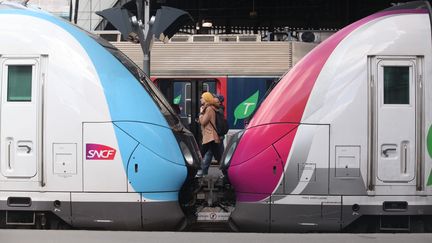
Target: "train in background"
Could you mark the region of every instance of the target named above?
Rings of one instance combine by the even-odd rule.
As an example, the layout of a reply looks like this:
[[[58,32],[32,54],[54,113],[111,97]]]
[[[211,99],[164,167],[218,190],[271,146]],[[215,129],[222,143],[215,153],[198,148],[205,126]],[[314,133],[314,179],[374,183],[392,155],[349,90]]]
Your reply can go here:
[[[245,130],[233,137],[225,151],[224,165],[236,194],[236,206],[230,218],[231,225],[239,231],[288,232],[335,232],[340,231],[363,232],[393,231],[406,232],[432,232],[432,82],[431,9],[428,1],[418,1],[392,7],[360,20],[339,31],[315,48],[281,79],[261,104]]]
[[[318,44],[294,41],[278,42],[269,42],[261,41],[260,35],[193,35],[189,36],[183,35],[178,35],[173,37],[169,43],[154,42],[151,59],[151,78],[171,103],[179,106],[182,122],[199,138],[199,126],[194,122],[199,112],[199,99],[203,91],[222,94],[225,98],[224,103],[227,119],[230,129],[243,129],[245,121],[255,110],[258,104],[263,98],[268,88],[305,55]],[[138,65],[142,65],[142,55],[139,45],[117,40],[111,43],[128,56]],[[105,32],[99,33],[103,37]]]
[[[194,175],[194,171],[201,159],[197,145],[191,132],[186,129],[169,103],[149,78],[132,62],[108,42],[48,13],[18,3],[0,2],[0,87],[1,92],[0,123],[0,227],[20,227],[57,228],[65,226],[78,228],[140,230],[175,230],[185,226],[186,219],[179,202],[179,195],[186,179]]]

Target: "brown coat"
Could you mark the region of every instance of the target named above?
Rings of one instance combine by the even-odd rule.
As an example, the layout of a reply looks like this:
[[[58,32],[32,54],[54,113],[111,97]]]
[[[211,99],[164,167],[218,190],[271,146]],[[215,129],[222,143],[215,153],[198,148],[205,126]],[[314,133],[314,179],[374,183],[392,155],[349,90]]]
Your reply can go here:
[[[216,108],[211,105],[206,107],[199,117],[199,121],[201,125],[202,139],[202,144],[205,144],[214,141],[219,144],[220,140],[215,129],[216,125]]]

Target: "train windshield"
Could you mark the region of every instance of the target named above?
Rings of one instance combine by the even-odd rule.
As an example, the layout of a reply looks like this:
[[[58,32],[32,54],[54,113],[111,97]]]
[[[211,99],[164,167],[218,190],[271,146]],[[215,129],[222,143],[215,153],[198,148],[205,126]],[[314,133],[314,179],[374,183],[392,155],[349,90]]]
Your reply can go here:
[[[138,79],[147,92],[148,92],[155,102],[166,119],[171,128],[178,130],[182,130],[183,126],[173,109],[164,96],[155,85],[139,67],[123,53],[107,41],[101,37],[88,33],[89,36],[95,40],[115,57],[129,70],[132,75]]]

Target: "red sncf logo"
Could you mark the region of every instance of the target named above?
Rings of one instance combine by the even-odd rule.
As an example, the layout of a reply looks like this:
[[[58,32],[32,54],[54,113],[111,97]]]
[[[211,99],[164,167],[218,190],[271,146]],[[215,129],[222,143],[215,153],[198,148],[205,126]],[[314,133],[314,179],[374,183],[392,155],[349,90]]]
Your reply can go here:
[[[86,159],[89,160],[113,160],[115,156],[116,152],[116,150],[115,149],[105,145],[97,144],[86,144]]]

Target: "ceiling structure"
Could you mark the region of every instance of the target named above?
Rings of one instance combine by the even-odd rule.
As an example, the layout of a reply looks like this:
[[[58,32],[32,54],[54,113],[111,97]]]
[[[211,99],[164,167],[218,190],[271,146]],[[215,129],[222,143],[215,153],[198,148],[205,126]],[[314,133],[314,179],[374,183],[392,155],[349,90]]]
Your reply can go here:
[[[190,13],[194,21],[182,28],[180,33],[193,34],[259,34],[262,36],[270,36],[270,40],[273,40],[273,34],[312,30],[317,31],[328,31],[333,32],[353,22],[369,15],[400,3],[408,2],[413,0],[150,0],[150,16],[155,15],[157,10],[162,6],[168,6],[181,9]],[[102,21],[96,29],[101,30],[112,30],[116,29],[106,21]],[[122,5],[131,0],[118,0],[115,6]],[[203,28],[203,23],[209,23],[213,24],[211,28]],[[125,5],[132,10],[134,5],[129,4]]]
[[[161,6],[169,6],[185,10],[191,14],[196,24],[201,24],[205,21],[211,21],[214,26],[239,26],[253,28],[265,27],[270,29],[281,27],[287,27],[295,29],[339,29],[355,21],[371,14],[389,7],[396,3],[407,2],[407,0],[150,0],[150,7],[151,15],[154,15],[157,9]]]

